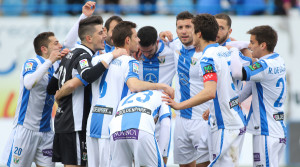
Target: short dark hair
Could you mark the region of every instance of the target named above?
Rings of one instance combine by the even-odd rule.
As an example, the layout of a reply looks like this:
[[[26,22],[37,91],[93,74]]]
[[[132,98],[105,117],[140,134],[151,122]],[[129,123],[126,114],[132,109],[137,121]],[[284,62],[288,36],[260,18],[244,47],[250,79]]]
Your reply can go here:
[[[117,23],[121,23],[119,22],[123,21],[121,17],[117,16],[111,16],[105,23],[105,25],[104,25],[107,30],[108,33],[110,25],[110,24],[112,21],[116,21]]]
[[[138,31],[137,36],[138,36],[140,40],[139,44],[143,47],[147,47],[156,43],[157,39],[157,31],[154,27],[150,26],[147,26],[143,27]]]
[[[192,22],[194,25],[194,30],[195,34],[199,32],[201,32],[203,39],[208,42],[211,41],[215,41],[219,30],[219,26],[214,16],[213,16],[209,14],[202,14],[195,16],[192,21]]]
[[[184,11],[180,13],[176,16],[176,24],[177,26],[177,22],[178,20],[193,19],[194,17],[194,15],[187,11]]]
[[[222,13],[221,14],[217,14],[213,16],[217,19],[221,19],[226,20],[227,24],[229,27],[230,29],[231,27],[232,22],[230,17],[229,16],[229,15]]]
[[[48,46],[50,42],[50,41],[49,37],[54,36],[55,36],[53,32],[43,32],[39,34],[35,37],[35,38],[33,42],[34,47],[35,51],[36,54],[42,56],[42,54],[41,47],[44,46],[48,48]]]
[[[126,37],[131,37],[133,33],[131,29],[134,28],[136,28],[136,24],[132,22],[128,21],[121,21],[121,22],[117,24],[112,32],[112,39],[115,46],[116,47],[123,47],[125,45],[125,41]]]
[[[79,24],[78,35],[81,41],[85,40],[86,35],[92,35],[95,31],[95,27],[93,27],[97,25],[101,25],[103,24],[103,20],[101,16],[90,16],[86,18],[82,20],[81,20]]]
[[[275,47],[277,43],[278,37],[277,32],[271,27],[267,25],[261,25],[263,26],[259,26],[255,27],[247,32],[248,34],[255,35],[255,37],[259,44],[263,43],[264,42],[266,43],[267,49],[269,52],[273,52]]]

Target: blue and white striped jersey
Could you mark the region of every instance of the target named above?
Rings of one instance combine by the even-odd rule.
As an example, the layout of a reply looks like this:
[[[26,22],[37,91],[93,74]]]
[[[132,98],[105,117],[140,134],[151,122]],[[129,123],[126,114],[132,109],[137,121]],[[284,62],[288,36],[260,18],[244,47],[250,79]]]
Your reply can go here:
[[[172,84],[172,82],[175,72],[174,54],[175,54],[173,50],[172,50],[161,41],[160,41],[158,45],[158,49],[155,55],[150,59],[146,58],[143,54],[140,59],[139,62],[139,78],[142,80],[154,83],[164,83],[170,85]]]
[[[216,96],[213,100],[213,102],[210,108],[210,124],[212,132],[221,129],[239,129],[245,126],[246,124],[245,118],[241,109],[238,104],[238,91],[236,87],[232,78],[231,73],[230,67],[228,61],[228,57],[230,57],[231,53],[226,47],[221,46],[220,47],[218,43],[209,45],[204,49],[203,53],[203,57],[200,63],[202,72],[204,77],[209,77],[210,73],[217,73],[217,87]]]
[[[139,66],[138,61],[131,57],[126,55],[123,55],[114,60],[110,63],[109,67],[99,79],[92,83],[92,103],[87,125],[87,135],[91,137],[98,138],[109,138],[109,132],[108,127],[109,123],[115,114],[118,105],[121,99],[128,95],[130,91],[126,83],[128,79],[133,77],[138,78]],[[101,61],[101,57],[105,56],[106,54],[102,54],[93,58],[92,63],[94,65]],[[112,53],[107,53],[108,54]]]
[[[247,131],[255,135],[263,135],[275,137],[282,138],[286,137],[286,128],[283,121],[284,117],[284,102],[286,98],[286,71],[285,64],[283,58],[276,53],[266,55],[250,66],[244,67],[246,71],[247,75],[247,81],[254,81],[252,84],[252,103],[247,121],[248,121]]]
[[[175,79],[175,102],[181,102],[187,100],[199,93],[203,88],[203,78],[199,76],[202,76],[199,63],[202,56],[202,52],[196,52],[194,46],[187,46],[189,47],[184,46],[178,38],[174,40],[168,45],[175,51],[175,66],[176,70]],[[202,115],[204,111],[206,111],[209,107],[209,101],[200,105],[190,108],[178,111],[176,111],[176,114],[187,119],[202,119]]]
[[[154,90],[149,90],[141,92],[130,94],[121,100],[116,113],[111,122],[109,126],[110,130],[110,135],[118,131],[124,131],[129,129],[133,129],[133,128],[145,131],[153,135],[155,131],[155,125],[154,118],[158,116],[159,120],[167,117],[171,117],[171,108],[163,102],[161,96],[165,95],[162,92]]]
[[[54,72],[54,69],[52,65],[39,81],[34,85],[32,89],[29,90],[25,88],[24,83],[24,77],[29,74],[34,73],[46,60],[42,57],[37,55],[35,58],[29,59],[24,63],[20,77],[20,88],[18,101],[14,121],[14,126],[18,125],[16,124],[22,125],[26,128],[35,131],[43,132],[47,132],[52,130],[51,121],[52,108],[54,103],[54,96],[46,93],[47,86]]]

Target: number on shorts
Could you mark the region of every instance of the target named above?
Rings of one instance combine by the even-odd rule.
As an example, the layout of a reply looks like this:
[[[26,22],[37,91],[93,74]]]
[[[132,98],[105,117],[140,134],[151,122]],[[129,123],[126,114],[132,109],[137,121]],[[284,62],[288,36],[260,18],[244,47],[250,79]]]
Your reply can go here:
[[[22,152],[22,148],[15,147],[14,155],[15,154],[16,154],[20,156]]]

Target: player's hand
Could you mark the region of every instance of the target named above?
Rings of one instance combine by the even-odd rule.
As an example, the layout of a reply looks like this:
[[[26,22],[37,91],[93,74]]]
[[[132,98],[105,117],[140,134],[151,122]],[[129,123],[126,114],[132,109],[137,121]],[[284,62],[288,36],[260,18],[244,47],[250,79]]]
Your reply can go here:
[[[95,2],[90,1],[86,2],[84,6],[82,8],[82,13],[87,16],[90,16],[94,13],[95,9],[96,2]]]
[[[128,55],[127,51],[125,50],[127,49],[121,48],[115,48],[113,52],[112,51],[113,57],[114,59],[119,57],[123,55]]]
[[[181,108],[181,103],[178,103],[173,100],[169,95],[164,92],[162,92],[166,95],[164,96],[162,96],[162,101],[166,102],[166,104],[172,107],[172,108],[176,110],[180,110]]]
[[[202,118],[207,121],[209,117],[209,113],[210,113],[209,109],[208,109],[203,113]]]
[[[67,55],[70,51],[68,48],[63,49],[60,53],[61,53],[61,57],[63,57]]]
[[[175,92],[174,88],[173,88],[166,84],[159,83],[157,84],[161,84],[163,88],[164,93],[165,93],[173,99],[174,99]]]
[[[49,59],[52,63],[52,64],[58,60],[61,59],[61,52],[60,54],[59,50],[53,50],[50,54]]]
[[[173,41],[173,34],[169,31],[164,31],[159,33],[159,38],[165,42]]]

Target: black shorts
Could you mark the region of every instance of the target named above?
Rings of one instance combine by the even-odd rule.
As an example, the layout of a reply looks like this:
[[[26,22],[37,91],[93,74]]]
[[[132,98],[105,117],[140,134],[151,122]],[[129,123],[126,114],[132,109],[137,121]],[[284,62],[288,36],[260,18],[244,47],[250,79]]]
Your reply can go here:
[[[52,161],[55,162],[62,162],[62,164],[67,165],[78,165],[85,166],[87,161],[86,139],[86,137],[85,132],[81,131],[77,131],[79,132],[65,133],[55,133],[53,144],[53,152]],[[80,155],[77,154],[77,152],[80,152]]]

